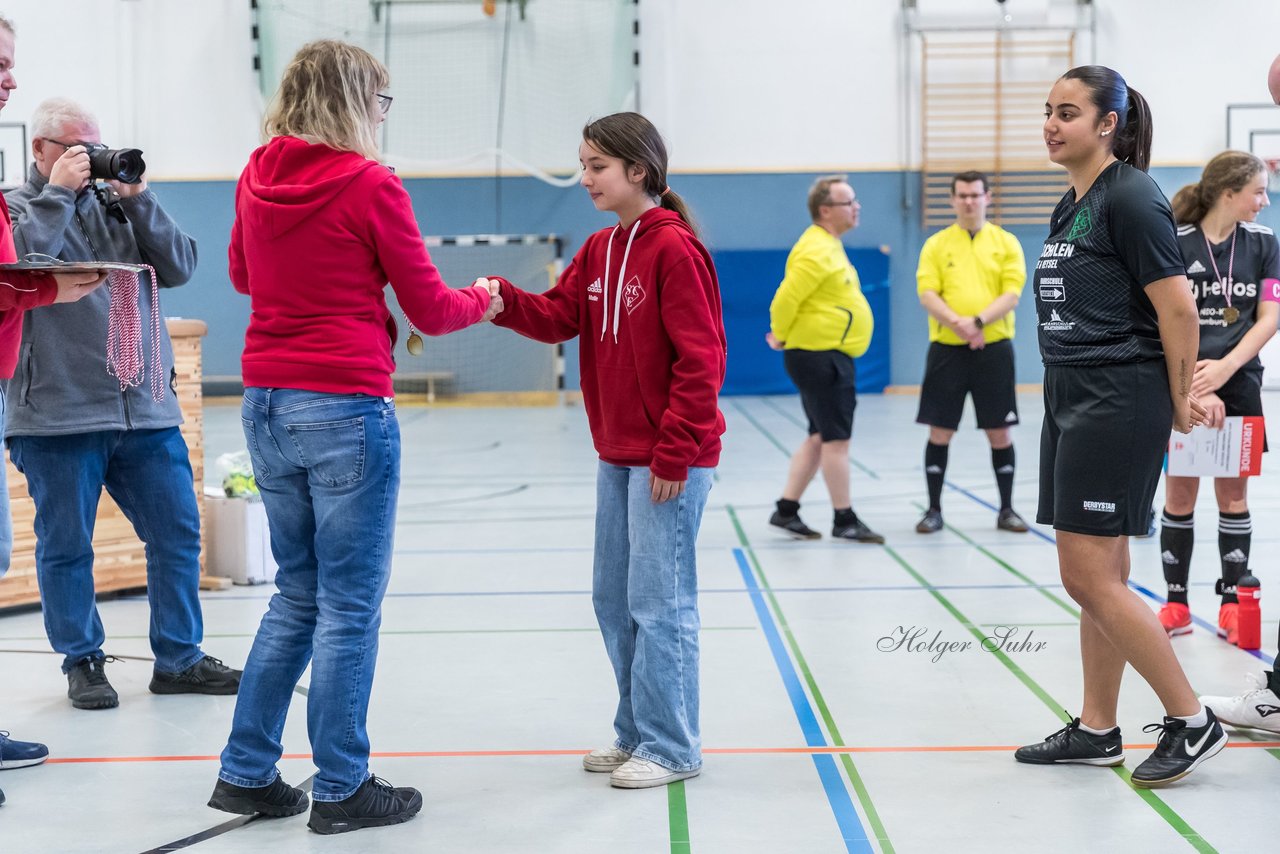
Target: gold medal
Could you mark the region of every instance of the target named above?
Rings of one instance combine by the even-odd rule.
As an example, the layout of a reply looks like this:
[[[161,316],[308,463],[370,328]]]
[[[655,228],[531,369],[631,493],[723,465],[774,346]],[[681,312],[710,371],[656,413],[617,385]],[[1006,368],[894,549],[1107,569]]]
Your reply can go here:
[[[1226,306],[1223,311],[1223,318],[1226,324],[1229,325],[1233,324],[1240,318],[1240,311],[1236,308],[1232,306]]]
[[[422,354],[424,347],[424,343],[422,337],[415,331],[406,339],[406,349],[412,355],[417,356]]]

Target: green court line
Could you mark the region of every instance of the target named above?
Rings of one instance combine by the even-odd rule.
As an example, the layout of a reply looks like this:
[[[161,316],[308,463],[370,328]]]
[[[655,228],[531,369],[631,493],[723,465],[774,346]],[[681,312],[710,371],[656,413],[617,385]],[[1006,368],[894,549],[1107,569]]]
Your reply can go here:
[[[599,633],[599,627],[588,628],[527,628],[493,629],[429,630],[381,630],[379,635],[443,635],[466,634],[513,634],[536,633]],[[759,631],[759,626],[703,626],[699,631]],[[205,633],[204,638],[219,638],[223,639],[255,637],[255,633]],[[0,637],[0,642],[19,641],[43,641],[48,639],[43,636]],[[148,635],[111,635],[110,640],[148,640]]]
[[[671,854],[692,854],[689,830],[686,797],[684,781],[680,780],[667,785],[669,819],[670,849]]]
[[[1177,813],[1151,790],[1132,787],[1130,772],[1122,766],[1113,766],[1112,770],[1159,815],[1197,851],[1216,854],[1216,850]],[[982,644],[985,638],[978,626],[973,623],[890,546],[885,546],[885,551],[910,575],[920,584],[959,622]],[[1064,723],[1070,722],[1063,705],[1057,701],[1000,649],[989,651],[996,658]]]
[[[761,589],[766,596],[799,671],[807,686],[817,709],[824,722],[833,745],[840,747],[846,746],[832,715],[769,583],[756,554],[732,505],[726,505],[726,510],[732,522],[741,545],[756,575]],[[876,840],[885,854],[893,854],[894,850],[863,779],[849,754],[841,753],[840,759]]]
[[[1078,621],[1080,617],[1080,611],[1065,600],[1039,585],[1036,581],[1023,573],[957,528],[948,523],[944,523],[945,528],[959,537],[1003,568],[1012,575],[1035,589]],[[914,506],[923,511],[926,507],[918,502],[913,502]]]
[[[785,418],[798,426],[802,428],[807,428],[807,424],[801,421],[768,398],[758,398],[763,403],[769,406]],[[872,478],[878,480],[880,479],[877,473],[861,463],[850,454],[849,458],[852,464]]]
[[[963,532],[949,524],[944,524],[947,529],[963,539],[1016,577],[1031,585],[1035,585],[1034,581],[1026,576],[1001,558],[971,539]],[[1069,624],[1061,623],[1045,623],[1039,624],[1019,623],[1019,626],[1034,627],[1044,627],[1078,625],[1079,613],[1078,611],[1047,591],[1037,587],[1039,591],[1076,617],[1077,622]],[[1250,730],[1239,728],[1232,728],[1234,732],[1252,741],[1266,741],[1270,738],[1257,735]],[[1280,749],[1269,748],[1265,750],[1274,757],[1280,760]],[[985,626],[993,626],[1005,624],[981,624]],[[923,505],[916,504],[917,507],[923,508]]]
[[[735,408],[763,435],[782,453],[789,457],[793,451],[783,446],[777,438],[759,423],[754,416],[747,411],[736,398],[731,401]]]

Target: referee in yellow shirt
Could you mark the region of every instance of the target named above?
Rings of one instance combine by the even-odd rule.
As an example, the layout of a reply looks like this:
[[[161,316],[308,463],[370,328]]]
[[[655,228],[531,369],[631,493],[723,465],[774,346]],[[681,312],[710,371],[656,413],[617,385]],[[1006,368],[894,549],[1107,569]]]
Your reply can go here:
[[[854,190],[842,174],[817,178],[807,197],[812,223],[796,242],[788,256],[783,279],[770,305],[769,346],[784,351],[784,365],[799,393],[808,424],[808,436],[792,456],[786,484],[769,523],[796,539],[818,539],[822,534],[808,527],[799,516],[800,498],[820,468],[833,508],[832,538],[879,545],[885,538],[869,528],[852,509],[849,485],[849,448],[856,400],[854,359],[867,351],[875,322],[840,237],[858,225],[860,209]]]
[[[1013,510],[1011,501],[1016,459],[1009,428],[1018,422],[1013,344],[1014,313],[1026,280],[1025,258],[1017,239],[985,218],[992,196],[986,175],[973,171],[956,174],[951,181],[951,202],[957,222],[927,239],[922,249],[917,272],[918,296],[929,315],[930,343],[916,422],[931,427],[925,453],[925,470],[930,506],[915,528],[920,533],[934,533],[943,527],[941,500],[950,444],[961,419],[966,395],[972,395],[978,427],[987,432],[1000,498],[997,528],[1020,533],[1028,531],[1025,521]]]

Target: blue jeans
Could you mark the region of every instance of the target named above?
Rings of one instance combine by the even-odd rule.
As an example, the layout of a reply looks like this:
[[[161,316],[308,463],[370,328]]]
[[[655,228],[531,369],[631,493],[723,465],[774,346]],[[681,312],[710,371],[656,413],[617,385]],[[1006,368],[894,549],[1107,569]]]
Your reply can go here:
[[[177,427],[152,430],[103,431],[55,436],[13,436],[9,441],[11,460],[26,478],[35,507],[36,561],[46,632],[54,650],[64,655],[63,672],[87,658],[102,658],[105,633],[95,603],[93,534],[102,488],[106,488],[145,545],[150,622],[149,635],[157,670],[174,674],[200,661],[203,629],[199,592],[200,522],[187,446]]]
[[[651,501],[648,467],[621,467],[600,461],[598,472],[593,584],[593,605],[620,692],[615,722],[616,747],[675,771],[688,771],[702,766],[699,720],[699,628],[695,544],[712,479],[712,468],[690,468],[685,492],[661,505]]]
[[[400,434],[393,401],[361,394],[340,395],[298,390],[246,388],[241,419],[267,516],[278,587],[260,624],[241,682],[229,741],[221,756],[220,779],[239,786],[262,787],[275,780],[286,715],[295,686],[310,662],[312,670],[307,703],[308,730],[317,772],[312,796],[315,801],[340,801],[352,795],[368,777],[369,742],[366,725],[377,652],[382,600],[389,580],[400,470]]]

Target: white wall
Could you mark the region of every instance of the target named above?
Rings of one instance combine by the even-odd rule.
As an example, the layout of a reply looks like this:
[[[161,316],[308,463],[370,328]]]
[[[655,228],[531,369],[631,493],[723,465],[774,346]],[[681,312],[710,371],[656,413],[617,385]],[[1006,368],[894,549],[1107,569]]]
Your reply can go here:
[[[904,116],[914,120],[914,59],[908,55],[912,78],[902,81],[901,9],[895,0],[641,0],[642,105],[673,142],[673,167],[688,171],[816,170],[829,167],[898,169],[912,161],[901,131]],[[98,112],[106,142],[144,148],[153,178],[234,178],[256,141],[261,99],[253,67],[249,0],[2,0],[0,10],[18,25],[17,74],[20,86],[0,120],[24,121],[42,97],[71,95]],[[1271,0],[1096,0],[1099,28],[1097,60],[1116,67],[1151,100],[1156,120],[1156,163],[1200,163],[1223,147],[1225,103],[1266,100],[1265,71],[1280,46],[1280,2]],[[1020,24],[1074,12],[1073,0],[1009,0],[1002,9],[992,0],[918,0],[921,19],[992,22],[1007,12]]]

